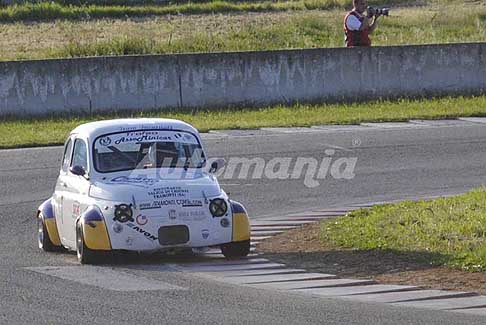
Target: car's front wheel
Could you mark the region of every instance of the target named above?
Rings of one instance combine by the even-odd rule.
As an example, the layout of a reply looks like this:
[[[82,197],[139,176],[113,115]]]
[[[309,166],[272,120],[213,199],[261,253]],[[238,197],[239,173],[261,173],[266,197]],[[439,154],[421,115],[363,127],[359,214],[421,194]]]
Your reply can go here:
[[[78,223],[76,227],[76,250],[78,261],[82,264],[96,264],[98,261],[98,256],[97,252],[88,248],[85,243],[83,231],[81,224]]]
[[[221,247],[222,254],[227,258],[235,258],[244,257],[248,255],[250,251],[250,240],[245,240],[247,241],[233,242],[227,244],[223,244]]]
[[[37,218],[38,224],[38,247],[44,251],[49,252],[57,250],[58,247],[54,245],[50,239],[45,222],[44,217],[42,213],[39,213]]]

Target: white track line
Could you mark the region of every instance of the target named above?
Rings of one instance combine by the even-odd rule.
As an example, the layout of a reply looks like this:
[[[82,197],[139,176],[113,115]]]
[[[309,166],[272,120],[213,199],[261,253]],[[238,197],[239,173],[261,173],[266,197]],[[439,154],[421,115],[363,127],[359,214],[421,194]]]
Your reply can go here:
[[[51,266],[47,267],[28,267],[23,269],[35,272],[87,285],[95,286],[105,289],[116,291],[134,291],[169,290],[187,290],[185,288],[160,281],[146,278],[118,270],[114,270],[108,267],[90,266]]]

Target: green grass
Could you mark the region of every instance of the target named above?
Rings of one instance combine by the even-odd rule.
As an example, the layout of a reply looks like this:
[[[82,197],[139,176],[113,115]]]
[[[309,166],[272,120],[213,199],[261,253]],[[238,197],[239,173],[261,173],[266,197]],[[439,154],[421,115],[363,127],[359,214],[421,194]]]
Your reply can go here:
[[[153,1],[141,1],[137,2],[109,0],[98,1],[94,0],[59,0],[55,1],[36,1],[0,7],[0,22],[40,21],[67,20],[78,20],[108,18],[122,18],[190,14],[226,13],[245,12],[263,12],[297,10],[326,10],[334,8],[347,9],[352,8],[352,0],[287,0],[281,1],[259,0],[249,0],[245,1],[231,0],[177,0],[164,3],[157,3]],[[407,6],[418,4],[436,3],[438,0],[417,0],[413,1],[399,0],[370,0],[368,4],[376,6]],[[463,1],[455,0],[448,2],[459,3]]]
[[[180,35],[175,34],[165,39],[140,36],[119,36],[106,40],[87,41],[80,38],[71,40],[68,44],[48,49],[41,53],[41,57],[72,57],[135,54],[154,54],[233,51],[285,49],[292,48],[304,48],[337,47],[343,46],[343,39],[341,21],[342,17],[336,14],[327,17],[314,13],[310,13],[289,19],[258,25],[247,24],[238,26],[227,25],[211,30],[197,31]],[[431,19],[435,14],[431,12],[408,9],[401,11],[402,16],[392,17],[382,20],[373,39],[374,45],[395,45],[433,43],[472,42],[486,41],[486,7],[482,10],[470,11],[462,11],[458,18],[449,13],[440,14],[440,18]]]
[[[356,124],[361,122],[404,121],[412,118],[417,119],[452,118],[460,116],[486,116],[486,96],[474,97],[443,98],[428,100],[414,100],[404,99],[396,101],[377,101],[365,103],[347,104],[330,104],[310,105],[278,106],[259,109],[237,109],[208,111],[182,112],[159,112],[126,114],[121,113],[115,114],[74,117],[64,117],[21,119],[11,119],[0,122],[0,148],[23,147],[62,144],[69,132],[77,125],[91,121],[120,117],[165,117],[183,120],[193,125],[202,132],[212,129],[251,129],[263,127],[278,127],[307,126],[323,124]]]
[[[53,4],[65,6],[118,6],[126,6],[130,7],[145,6],[163,6],[172,5],[193,4],[210,3],[218,0],[52,0],[48,1],[42,0],[24,0],[21,5],[36,5]],[[338,6],[350,6],[353,0],[327,0],[328,3]],[[228,3],[234,3],[249,2],[256,3],[266,1],[264,0],[227,0]],[[395,0],[391,2],[400,3],[409,2],[411,1],[399,0]],[[371,0],[372,3],[382,2],[384,1]],[[290,0],[283,0],[288,1]]]
[[[22,5],[58,4],[64,6],[86,6],[90,5],[105,6],[143,6],[154,5],[161,6],[172,5],[191,4],[210,3],[218,0],[47,0],[23,0]],[[422,5],[426,3],[434,2],[434,0],[370,0],[367,2],[371,5],[390,6],[404,5],[409,6],[418,4]],[[352,0],[325,0],[321,1],[333,6],[344,7],[352,7]],[[256,3],[266,1],[264,0],[226,0],[230,3],[236,3],[247,2]],[[457,2],[460,0],[449,0],[446,2]],[[284,0],[278,2],[292,1],[290,0]]]
[[[194,15],[184,15],[128,19],[124,17],[117,19],[91,19],[80,21],[72,21],[60,20],[35,24],[13,23],[0,24],[2,35],[0,39],[0,60],[71,57],[134,54],[152,54],[260,50],[339,47],[343,47],[343,18],[345,10],[341,8],[329,10],[297,10],[272,12]],[[459,4],[455,3],[439,6],[435,4],[418,7],[393,8],[390,17],[382,18],[375,33],[372,37],[373,44],[382,46],[412,44],[461,42],[486,42],[486,5],[470,4]],[[268,2],[273,6],[285,6],[300,4],[300,0],[292,2]],[[185,4],[185,6],[204,5],[218,6],[220,2],[198,4]],[[148,7],[134,6],[130,10],[147,10]],[[171,6],[156,7],[162,11]],[[250,5],[263,5],[263,2],[250,3]],[[47,10],[41,16],[46,17],[50,15]],[[243,3],[229,3],[239,6]],[[10,10],[9,6],[3,10]]]
[[[425,262],[435,265],[446,265],[450,267],[473,271],[486,271],[486,188],[481,188],[460,196],[415,202],[406,201],[401,203],[376,206],[369,210],[365,209],[355,211],[344,217],[321,223],[321,239],[339,247],[361,250],[386,250],[408,253],[414,253],[422,258],[426,258]]]
[[[162,5],[129,6],[117,5],[83,5],[79,6],[71,5],[64,5],[56,3],[46,2],[31,4],[16,5],[0,8],[0,22],[41,21],[50,21],[59,19],[66,20],[83,20],[107,18],[121,18],[155,16],[190,14],[228,13],[243,12],[258,12],[300,10],[318,9],[325,10],[342,6],[339,1],[329,0],[297,0],[281,2],[266,1],[258,2],[237,2],[221,1],[217,1]]]

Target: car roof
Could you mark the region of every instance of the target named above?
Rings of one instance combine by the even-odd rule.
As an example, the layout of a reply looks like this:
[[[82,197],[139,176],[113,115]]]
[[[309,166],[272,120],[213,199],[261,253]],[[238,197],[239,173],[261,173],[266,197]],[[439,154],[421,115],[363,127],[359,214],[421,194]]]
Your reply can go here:
[[[127,119],[116,119],[91,122],[80,125],[70,132],[72,134],[78,134],[93,139],[101,135],[112,133],[136,130],[176,130],[189,132],[195,134],[199,139],[199,134],[197,130],[189,124],[179,120],[160,118],[131,118]]]

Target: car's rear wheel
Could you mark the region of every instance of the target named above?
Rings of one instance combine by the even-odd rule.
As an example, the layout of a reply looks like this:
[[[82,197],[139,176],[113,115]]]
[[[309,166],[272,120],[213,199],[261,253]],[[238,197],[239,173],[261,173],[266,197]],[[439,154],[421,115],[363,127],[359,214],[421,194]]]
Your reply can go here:
[[[37,220],[38,224],[38,247],[44,251],[49,252],[57,250],[58,247],[54,245],[50,239],[45,223],[43,214],[39,212]]]
[[[244,257],[248,255],[250,251],[250,240],[245,240],[247,241],[234,242],[226,244],[223,244],[221,247],[222,254],[227,258],[235,258]]]
[[[97,252],[88,248],[85,243],[83,231],[81,225],[78,223],[76,227],[76,250],[78,261],[82,264],[95,264],[99,261]]]

